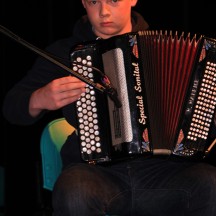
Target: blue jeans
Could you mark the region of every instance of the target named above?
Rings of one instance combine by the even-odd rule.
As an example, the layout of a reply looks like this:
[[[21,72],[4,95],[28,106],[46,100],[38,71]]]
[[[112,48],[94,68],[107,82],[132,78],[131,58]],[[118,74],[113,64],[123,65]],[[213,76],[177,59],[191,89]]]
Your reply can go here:
[[[129,161],[109,166],[105,166],[82,164],[76,164],[69,167],[63,171],[55,185],[53,193],[53,216],[174,216],[216,216],[216,167],[210,165],[206,163],[190,162],[179,159],[147,158],[140,158]]]

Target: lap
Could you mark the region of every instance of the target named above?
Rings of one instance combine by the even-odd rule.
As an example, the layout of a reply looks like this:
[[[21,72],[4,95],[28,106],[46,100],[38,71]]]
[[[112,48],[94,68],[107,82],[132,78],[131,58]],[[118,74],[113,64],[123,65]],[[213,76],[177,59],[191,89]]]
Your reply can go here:
[[[201,208],[207,203],[211,206],[212,202],[215,202],[216,192],[216,167],[210,165],[205,163],[199,163],[180,160],[176,160],[160,158],[140,158],[135,160],[127,161],[108,166],[81,164],[74,164],[64,170],[60,176],[54,188],[54,196],[59,196],[60,192],[69,195],[73,192],[73,194],[80,194],[80,199],[85,199],[85,202],[94,197],[98,206],[102,205],[107,212],[119,213],[119,215],[127,215],[127,212],[133,211],[134,215],[147,215],[151,213],[155,215],[169,215],[174,211],[178,210],[178,215],[182,215],[186,211],[195,212],[195,209]],[[85,193],[85,197],[81,196]],[[139,212],[147,212],[145,214]]]
[[[106,166],[82,164],[74,164],[65,169],[62,173],[58,181],[70,181],[71,185],[73,183],[78,184],[86,181],[90,182],[94,182],[95,184],[99,184],[99,182],[103,182],[103,185],[108,184],[116,184],[120,186],[125,189],[129,189],[133,185],[134,188],[144,188],[148,189],[153,188],[162,188],[166,187],[168,188],[177,187],[175,188],[182,187],[183,184],[189,188],[196,182],[199,182],[201,184],[208,184],[210,182],[215,183],[216,175],[216,167],[206,163],[194,162],[187,161],[181,160],[173,160],[161,158],[152,158],[144,159],[140,158],[138,159],[119,163],[114,165]]]

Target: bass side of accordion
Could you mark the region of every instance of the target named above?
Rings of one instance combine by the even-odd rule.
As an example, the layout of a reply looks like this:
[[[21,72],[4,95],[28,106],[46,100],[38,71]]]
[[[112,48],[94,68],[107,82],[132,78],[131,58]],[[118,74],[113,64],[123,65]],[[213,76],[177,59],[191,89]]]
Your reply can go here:
[[[78,128],[77,129],[80,140],[80,147],[83,160],[89,163],[101,163],[120,160],[147,154],[172,155],[191,157],[204,156],[208,148],[207,144],[209,132],[212,126],[215,113],[216,101],[216,43],[214,39],[201,36],[199,37],[175,33],[175,34],[159,31],[141,31],[117,36],[110,39],[86,42],[74,47],[70,55],[72,69],[86,78],[97,83],[109,82],[117,92],[123,107],[116,107],[112,100],[108,97],[90,86],[86,87],[86,91],[76,103]]]

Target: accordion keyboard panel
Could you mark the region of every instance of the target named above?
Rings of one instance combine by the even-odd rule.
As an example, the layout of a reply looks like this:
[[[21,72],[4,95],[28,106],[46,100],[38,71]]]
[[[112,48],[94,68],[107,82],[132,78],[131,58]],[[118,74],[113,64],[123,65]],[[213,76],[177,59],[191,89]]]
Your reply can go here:
[[[189,129],[187,138],[191,140],[192,141],[197,141],[198,139],[202,139],[206,140],[208,137],[208,135],[212,120],[213,120],[216,104],[216,63],[208,62],[207,61],[207,65],[204,71],[204,77],[202,81],[201,87],[199,92],[198,97],[195,108],[192,118],[191,125],[190,129]]]
[[[177,144],[174,150],[174,154],[181,156],[195,156],[198,152],[204,155],[208,153],[207,148],[208,150],[208,145],[207,145],[210,132],[212,126],[214,122],[214,118],[216,111],[216,59],[215,52],[216,48],[213,42],[213,46],[207,50],[207,54],[204,59],[205,63],[202,67],[202,72],[201,76],[199,80],[199,92],[198,90],[194,99],[194,103],[190,118],[188,130],[186,130],[185,134],[186,136],[184,141]],[[207,39],[207,44],[209,42]]]
[[[96,93],[95,89],[91,86],[87,85],[86,88],[86,92],[82,94],[80,98],[76,104],[77,107],[78,123],[80,139],[81,152],[83,159],[88,161],[92,158],[101,158],[101,160],[107,160],[106,156],[103,158],[102,154],[101,135],[99,127],[99,119],[97,107],[96,102]],[[94,81],[94,75],[92,67],[92,57],[89,55],[85,56],[80,56],[76,57],[73,61],[73,70],[77,72],[89,80]]]

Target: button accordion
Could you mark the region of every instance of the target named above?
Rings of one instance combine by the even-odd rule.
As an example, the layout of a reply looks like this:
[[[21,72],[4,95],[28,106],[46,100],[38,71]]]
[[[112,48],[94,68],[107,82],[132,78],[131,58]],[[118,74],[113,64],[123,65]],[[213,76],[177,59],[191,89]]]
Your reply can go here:
[[[190,158],[205,157],[209,150],[209,135],[214,123],[214,118],[216,107],[216,40],[202,35],[201,36],[169,31],[141,31],[112,37],[108,39],[84,42],[73,47],[70,56],[72,69],[84,77],[96,83],[103,83],[108,81],[115,90],[122,106],[117,106],[107,95],[98,91],[93,86],[87,85],[86,91],[76,103],[79,142],[83,160],[89,163],[99,163],[119,160],[148,154],[155,155],[174,155]]]

